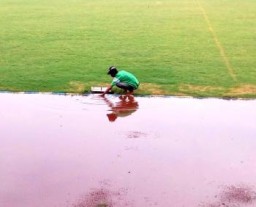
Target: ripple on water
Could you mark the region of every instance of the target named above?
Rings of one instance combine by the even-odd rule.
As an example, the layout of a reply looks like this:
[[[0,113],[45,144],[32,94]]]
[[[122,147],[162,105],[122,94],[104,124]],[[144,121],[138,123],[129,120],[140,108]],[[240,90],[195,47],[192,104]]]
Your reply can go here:
[[[77,97],[77,101],[78,101],[83,104],[88,105],[106,105],[105,101],[104,101],[103,97],[102,97],[98,94],[90,94],[92,95],[85,96],[81,96]],[[115,96],[108,96],[108,99],[112,100],[115,99]]]

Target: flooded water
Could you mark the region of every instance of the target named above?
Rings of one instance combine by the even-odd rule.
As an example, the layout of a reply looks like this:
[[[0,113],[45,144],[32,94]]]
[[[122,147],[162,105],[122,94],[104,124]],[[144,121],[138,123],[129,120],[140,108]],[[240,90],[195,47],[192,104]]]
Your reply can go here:
[[[97,95],[81,96],[71,96],[43,94],[20,94],[0,93],[0,139],[1,143],[0,154],[0,206],[7,207],[148,207],[152,206],[171,207],[256,207],[256,100],[234,100],[148,97],[137,97],[133,100],[122,100],[115,96],[110,95],[103,99]]]

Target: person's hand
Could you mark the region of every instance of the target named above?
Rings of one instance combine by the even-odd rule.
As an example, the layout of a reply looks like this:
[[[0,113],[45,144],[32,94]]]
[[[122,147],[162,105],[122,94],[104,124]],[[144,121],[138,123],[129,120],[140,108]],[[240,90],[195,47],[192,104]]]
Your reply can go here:
[[[104,97],[105,95],[106,94],[111,90],[112,86],[110,86],[99,96]]]

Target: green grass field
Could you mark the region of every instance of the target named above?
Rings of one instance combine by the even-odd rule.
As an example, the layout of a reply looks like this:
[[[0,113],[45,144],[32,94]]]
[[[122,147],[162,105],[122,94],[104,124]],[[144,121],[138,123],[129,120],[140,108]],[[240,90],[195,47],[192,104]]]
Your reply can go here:
[[[243,97],[256,98],[256,0],[250,0],[146,0],[74,0],[0,0],[0,90],[17,91],[47,91],[80,93],[88,91],[91,86],[107,85],[112,79],[106,75],[107,68],[111,65],[133,72],[141,82],[141,88],[135,93],[142,94],[184,95],[200,97]]]

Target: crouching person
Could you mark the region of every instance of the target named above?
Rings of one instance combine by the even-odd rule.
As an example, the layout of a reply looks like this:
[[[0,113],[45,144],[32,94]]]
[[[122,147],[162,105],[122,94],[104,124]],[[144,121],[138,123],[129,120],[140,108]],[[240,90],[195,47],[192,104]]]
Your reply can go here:
[[[134,90],[138,89],[139,85],[139,82],[137,78],[131,73],[124,70],[122,70],[118,71],[116,67],[112,66],[108,69],[108,73],[107,74],[114,78],[113,79],[111,83],[111,84],[102,95],[103,96],[111,90],[113,86],[117,86],[117,87],[122,89],[125,91],[125,95],[130,96],[132,96],[134,91]]]

